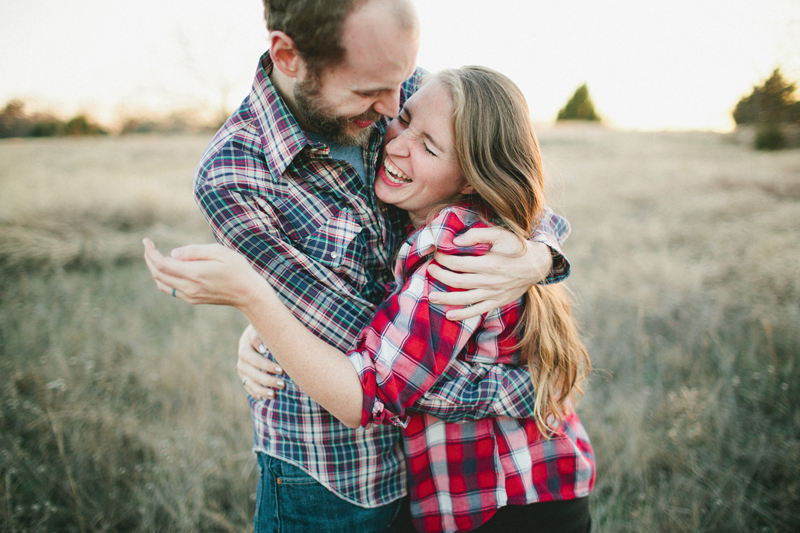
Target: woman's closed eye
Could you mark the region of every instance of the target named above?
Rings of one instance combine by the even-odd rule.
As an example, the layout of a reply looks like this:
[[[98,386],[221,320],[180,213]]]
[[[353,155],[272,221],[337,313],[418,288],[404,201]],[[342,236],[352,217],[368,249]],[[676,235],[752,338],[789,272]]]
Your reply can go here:
[[[406,126],[409,124],[409,118],[407,114],[406,108],[402,108],[397,117],[398,122]]]

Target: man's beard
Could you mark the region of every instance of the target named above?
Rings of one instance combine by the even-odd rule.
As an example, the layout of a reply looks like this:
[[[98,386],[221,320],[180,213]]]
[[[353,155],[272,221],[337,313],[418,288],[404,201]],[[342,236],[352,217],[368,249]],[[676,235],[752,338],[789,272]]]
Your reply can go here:
[[[327,139],[342,145],[366,146],[373,128],[365,128],[357,134],[348,133],[348,127],[351,119],[377,121],[382,115],[371,109],[357,117],[346,117],[331,113],[326,107],[319,96],[321,85],[319,76],[311,75],[308,79],[298,82],[294,89],[294,97],[297,110],[305,124]]]

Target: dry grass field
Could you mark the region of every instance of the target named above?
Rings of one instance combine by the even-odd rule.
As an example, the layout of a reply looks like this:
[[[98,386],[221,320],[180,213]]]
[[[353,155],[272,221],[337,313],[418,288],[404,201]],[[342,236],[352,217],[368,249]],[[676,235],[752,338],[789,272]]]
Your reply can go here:
[[[800,531],[800,150],[762,154],[717,133],[642,133],[568,126],[539,131],[553,186],[551,204],[569,217],[574,230],[565,249],[574,267],[570,281],[596,370],[579,410],[597,452],[598,475],[592,510],[596,532]],[[193,308],[157,292],[141,259],[141,238],[148,235],[162,248],[211,238],[190,197],[191,175],[207,137],[146,137],[0,141],[0,530],[5,531],[251,531],[255,483],[247,405],[234,369],[235,343],[245,321],[233,311],[214,307]]]

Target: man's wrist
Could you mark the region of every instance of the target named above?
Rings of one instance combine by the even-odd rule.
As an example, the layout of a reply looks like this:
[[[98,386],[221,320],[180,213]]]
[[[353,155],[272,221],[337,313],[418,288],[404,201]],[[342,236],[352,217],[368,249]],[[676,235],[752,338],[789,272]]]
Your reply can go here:
[[[531,263],[532,267],[531,276],[531,285],[538,284],[547,279],[552,269],[553,263],[553,251],[551,247],[544,243],[536,241],[528,241],[528,247],[533,259]]]

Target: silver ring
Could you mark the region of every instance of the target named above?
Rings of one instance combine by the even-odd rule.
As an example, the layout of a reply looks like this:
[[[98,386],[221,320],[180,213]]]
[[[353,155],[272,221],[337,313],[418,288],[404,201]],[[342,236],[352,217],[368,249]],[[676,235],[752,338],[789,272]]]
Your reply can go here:
[[[246,377],[245,376],[242,380],[242,385],[245,386],[248,378]]]
[[[176,290],[174,287],[172,290],[172,296],[175,297],[176,297]]]

